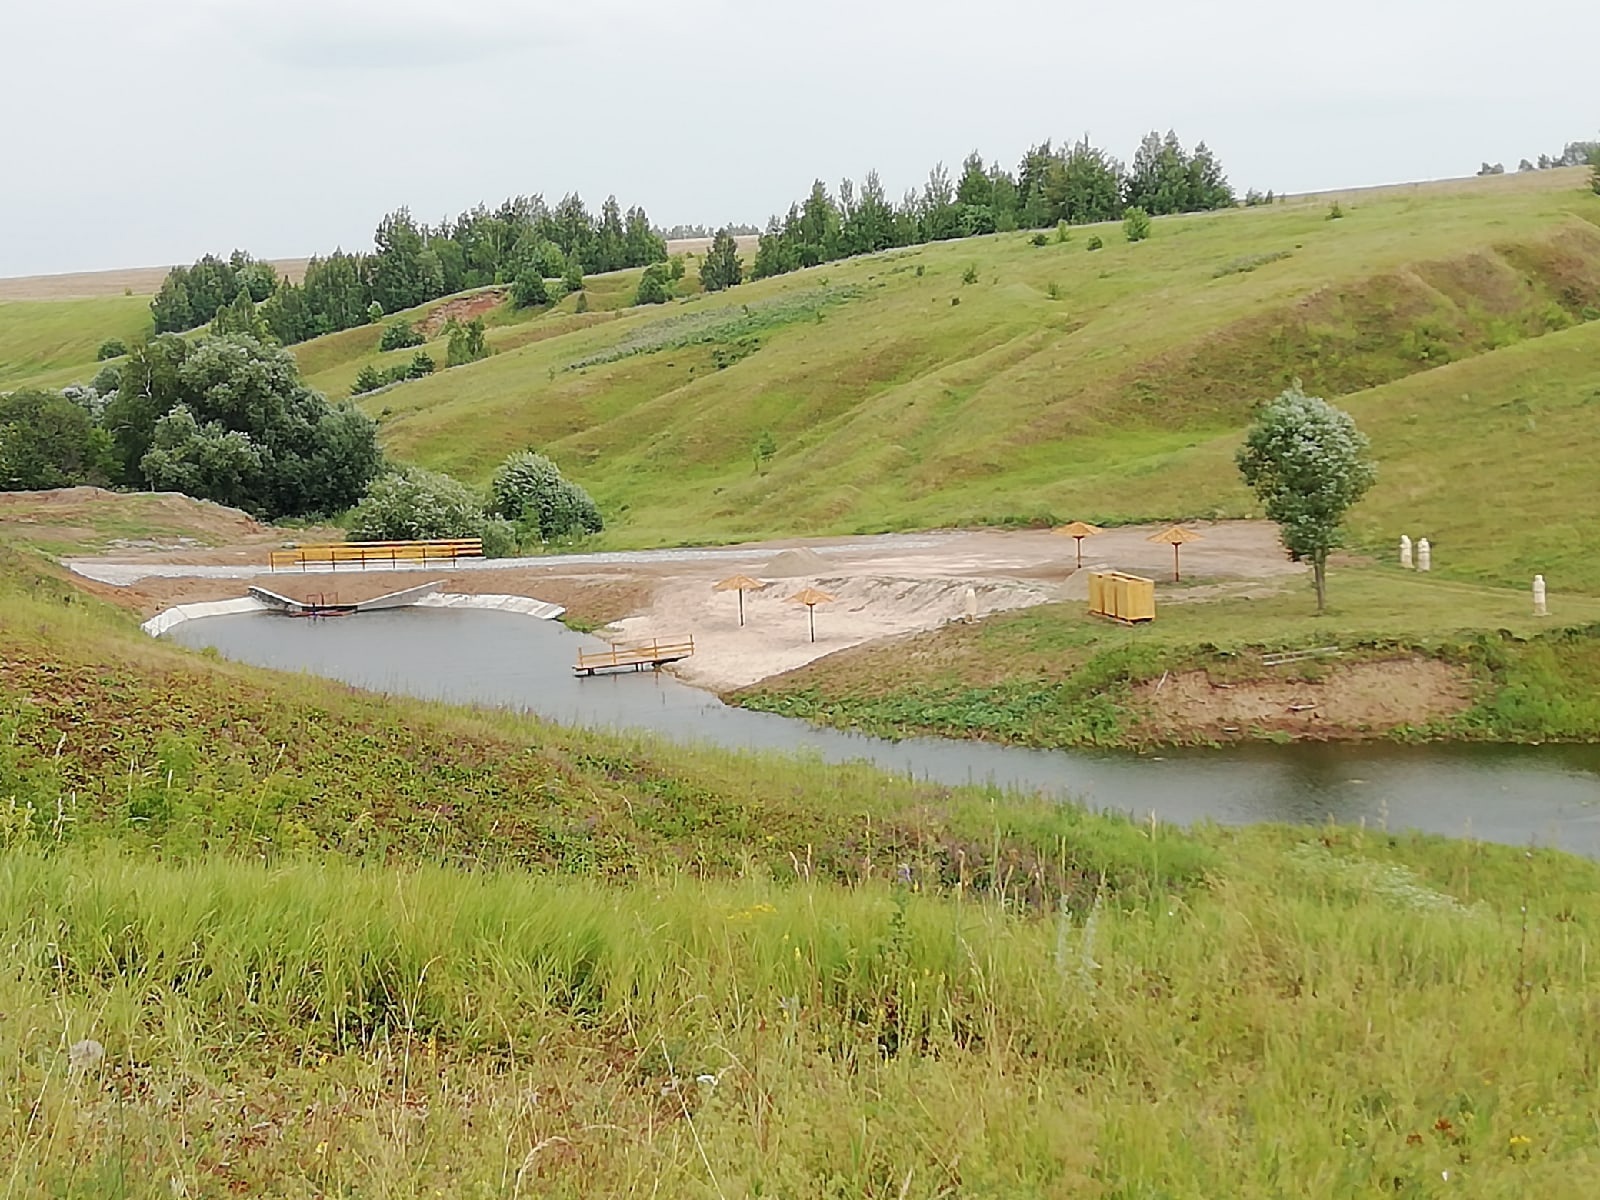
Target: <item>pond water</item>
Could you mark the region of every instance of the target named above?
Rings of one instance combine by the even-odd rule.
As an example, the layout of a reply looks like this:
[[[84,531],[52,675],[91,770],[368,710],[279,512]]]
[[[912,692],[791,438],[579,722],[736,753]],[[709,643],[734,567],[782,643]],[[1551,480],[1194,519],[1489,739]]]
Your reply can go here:
[[[604,645],[553,622],[493,611],[403,609],[321,621],[253,614],[206,618],[176,626],[170,640],[258,665],[325,676],[370,690],[459,703],[526,710],[566,724],[654,732],[678,740],[730,748],[810,753],[830,762],[867,761],[887,771],[947,784],[972,783],[1075,799],[1091,806],[1182,823],[1208,819],[1227,824],[1345,822],[1557,847],[1600,859],[1600,746],[1517,746],[1273,745],[1146,754],[1042,751],[950,739],[921,738],[895,742],[813,727],[801,721],[732,708],[664,673],[630,672],[579,680],[570,671],[578,649]]]

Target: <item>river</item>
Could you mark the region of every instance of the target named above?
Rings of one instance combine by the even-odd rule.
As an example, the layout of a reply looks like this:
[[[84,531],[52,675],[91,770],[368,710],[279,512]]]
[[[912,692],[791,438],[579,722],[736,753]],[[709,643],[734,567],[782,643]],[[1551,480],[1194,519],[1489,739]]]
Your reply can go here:
[[[187,621],[166,636],[190,647],[212,647],[228,658],[283,670],[308,672],[379,692],[532,712],[565,724],[657,733],[673,739],[735,749],[810,753],[832,762],[867,761],[886,771],[947,784],[979,784],[1076,800],[1092,807],[1181,823],[1336,822],[1464,836],[1510,844],[1552,846],[1600,859],[1600,746],[1392,745],[1387,743],[1266,745],[1153,754],[1035,750],[953,739],[918,738],[895,742],[814,727],[797,720],[734,708],[663,673],[627,673],[577,680],[570,671],[578,649],[604,645],[553,622],[493,611],[404,609],[335,619],[297,619],[257,613]]]

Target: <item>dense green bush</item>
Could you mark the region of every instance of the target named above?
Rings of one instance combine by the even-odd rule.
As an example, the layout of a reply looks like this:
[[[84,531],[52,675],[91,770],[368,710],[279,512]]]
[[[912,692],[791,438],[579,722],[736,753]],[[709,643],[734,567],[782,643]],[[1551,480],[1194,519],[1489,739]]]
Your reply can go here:
[[[99,370],[93,378],[90,385],[99,397],[108,397],[119,389],[121,380],[121,371],[117,364],[108,361]]]
[[[452,368],[485,358],[489,353],[485,341],[485,326],[482,318],[476,317],[464,325],[453,317],[444,327],[448,335],[446,367]]]
[[[552,460],[530,449],[509,456],[495,472],[491,484],[491,509],[497,515],[515,523],[519,529],[543,542],[598,532],[603,528],[603,520],[597,505],[584,489],[564,478]]]
[[[1123,226],[1126,237],[1129,242],[1137,242],[1147,239],[1151,232],[1151,220],[1149,215],[1143,208],[1133,207],[1128,209],[1125,215]]]
[[[477,537],[484,535],[486,519],[479,498],[465,485],[447,475],[412,467],[388,472],[372,481],[360,503],[352,510],[349,531],[353,540],[396,540]]]
[[[107,400],[101,422],[114,444],[117,480],[128,485],[174,488],[198,497],[236,505],[265,518],[344,511],[359,498],[382,464],[374,421],[348,405],[335,405],[302,383],[292,354],[247,336],[233,335],[192,340],[164,334],[132,352],[121,368],[119,389]]]
[[[114,467],[110,437],[96,423],[88,410],[59,393],[26,390],[0,396],[0,490],[37,490],[109,482]]]
[[[128,353],[128,347],[122,339],[112,338],[101,343],[97,351],[97,362],[124,356]]]
[[[382,369],[370,363],[361,368],[351,388],[351,397],[370,393],[394,384],[425,377],[435,371],[436,365],[431,356],[424,351],[419,351],[408,363],[396,365],[387,369]]]
[[[634,305],[646,305],[666,303],[672,297],[671,282],[669,270],[664,264],[655,264],[645,269],[635,296]]]
[[[423,345],[426,339],[407,322],[397,321],[385,327],[380,339],[379,346],[380,351],[390,351]]]
[[[541,269],[536,265],[530,265],[523,268],[516,277],[511,292],[512,304],[518,308],[542,307],[549,302],[549,291]]]

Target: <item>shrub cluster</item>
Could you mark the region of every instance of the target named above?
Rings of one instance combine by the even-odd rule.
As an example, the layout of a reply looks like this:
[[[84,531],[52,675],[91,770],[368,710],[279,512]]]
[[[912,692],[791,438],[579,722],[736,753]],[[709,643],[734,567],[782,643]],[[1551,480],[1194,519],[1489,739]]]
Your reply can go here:
[[[444,474],[413,468],[396,468],[376,478],[350,516],[349,535],[356,540],[396,540],[477,537],[483,539],[486,556],[501,557],[556,541],[600,532],[604,524],[597,505],[583,488],[565,479],[551,460],[530,450],[511,454],[495,472],[487,501],[462,483]]]
[[[379,349],[386,352],[423,345],[426,338],[408,322],[398,321],[385,327],[379,342]]]

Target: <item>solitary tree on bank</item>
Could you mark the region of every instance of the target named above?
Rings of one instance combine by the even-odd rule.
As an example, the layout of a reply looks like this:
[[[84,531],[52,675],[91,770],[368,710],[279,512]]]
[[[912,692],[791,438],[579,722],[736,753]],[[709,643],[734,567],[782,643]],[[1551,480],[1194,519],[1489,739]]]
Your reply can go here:
[[[1297,383],[1260,409],[1236,460],[1244,480],[1262,502],[1268,517],[1279,525],[1282,541],[1292,560],[1311,562],[1319,615],[1326,610],[1326,563],[1329,552],[1341,545],[1344,513],[1369,489],[1376,477],[1376,465],[1365,456],[1370,444],[1349,415],[1320,398],[1305,395]]]

